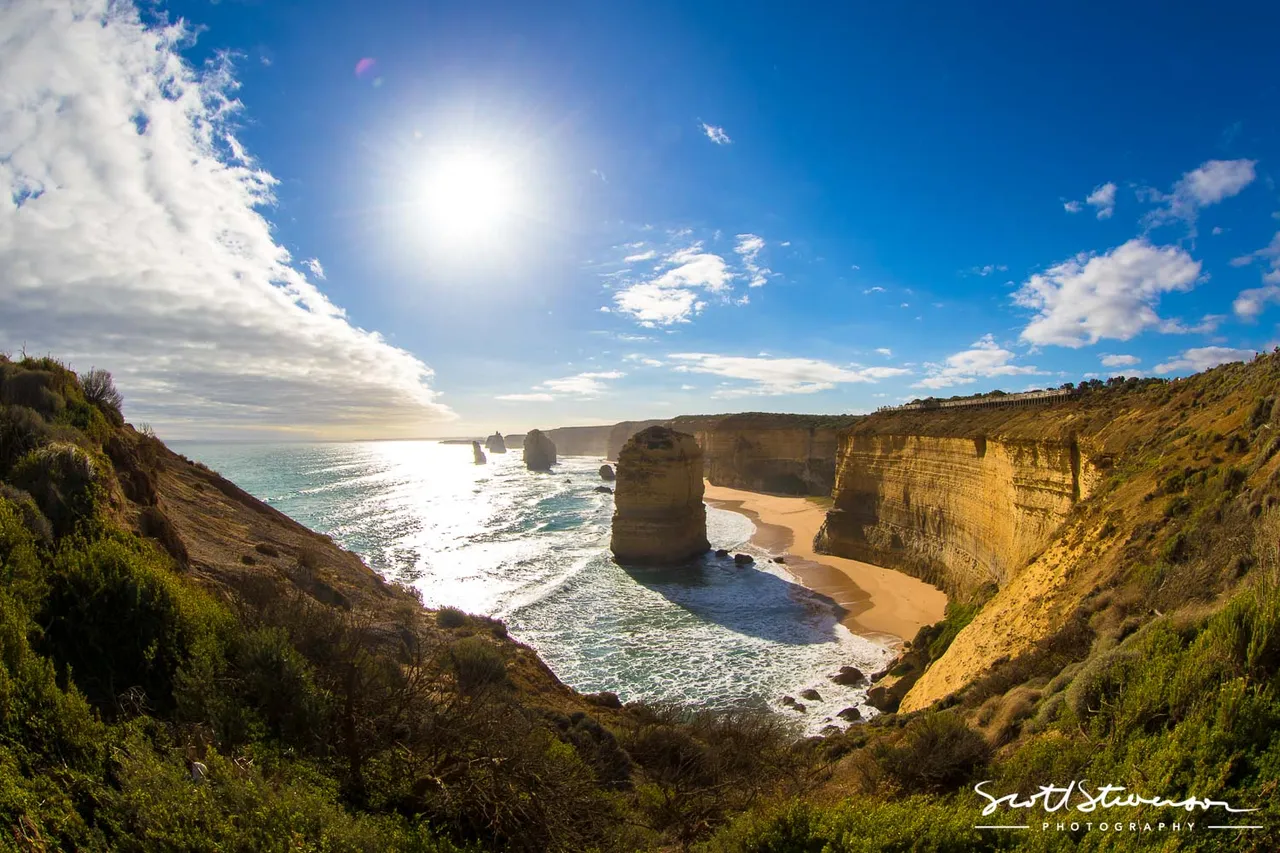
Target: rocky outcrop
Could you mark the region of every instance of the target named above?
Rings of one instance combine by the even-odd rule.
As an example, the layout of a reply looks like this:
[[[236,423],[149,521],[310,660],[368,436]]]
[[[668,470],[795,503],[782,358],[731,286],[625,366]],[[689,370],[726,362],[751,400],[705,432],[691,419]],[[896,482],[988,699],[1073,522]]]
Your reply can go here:
[[[989,583],[1002,585],[1049,541],[1078,500],[1088,496],[1098,476],[1094,465],[1083,455],[1075,438],[966,437],[854,433],[847,435],[841,447],[832,507],[817,542],[820,551],[902,570],[960,594]]]
[[[507,452],[507,448],[505,440],[500,432],[495,431],[495,433],[487,438],[485,444],[486,449],[491,453],[496,453],[503,454]]]
[[[523,444],[523,462],[529,470],[540,471],[548,471],[557,462],[557,447],[541,430],[534,429],[529,431],[524,437]]]
[[[706,478],[715,485],[777,494],[829,496],[834,485],[840,432],[859,420],[850,416],[800,415],[747,413],[715,417],[679,417],[672,421],[673,428],[694,434],[704,451]]]
[[[603,481],[614,481],[616,478],[616,474],[612,466],[606,464],[599,467],[599,475]]]
[[[693,437],[664,426],[652,426],[632,437],[619,452],[611,545],[615,557],[621,562],[654,563],[680,562],[710,549],[706,534],[702,451]]]
[[[487,458],[478,441],[473,441],[472,444],[474,464],[481,465],[487,463]]]

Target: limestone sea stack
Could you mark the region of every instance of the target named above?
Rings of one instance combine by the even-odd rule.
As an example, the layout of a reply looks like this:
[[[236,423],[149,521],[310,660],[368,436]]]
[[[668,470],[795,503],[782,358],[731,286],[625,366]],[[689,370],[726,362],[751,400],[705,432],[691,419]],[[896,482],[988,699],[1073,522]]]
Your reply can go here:
[[[629,439],[618,454],[615,491],[615,511],[612,522],[611,548],[618,561],[632,563],[676,563],[710,550],[706,532],[702,451],[694,437],[660,425],[647,428]]]
[[[473,456],[473,460],[476,465],[487,464],[487,458],[478,441],[472,441]]]
[[[500,432],[495,431],[495,433],[487,438],[485,444],[486,449],[491,453],[506,453],[507,449],[504,438]]]
[[[599,471],[599,475],[603,481],[614,481],[616,478],[614,470],[609,464],[600,465]]]
[[[523,445],[523,460],[528,470],[541,471],[549,471],[552,465],[556,464],[556,446],[541,430],[533,429],[526,434]]]

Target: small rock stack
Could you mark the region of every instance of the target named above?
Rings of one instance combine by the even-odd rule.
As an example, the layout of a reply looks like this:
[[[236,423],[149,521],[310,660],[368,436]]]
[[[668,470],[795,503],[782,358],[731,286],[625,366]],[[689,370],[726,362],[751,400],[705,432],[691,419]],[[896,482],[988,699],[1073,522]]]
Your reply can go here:
[[[548,471],[557,461],[555,444],[540,430],[534,429],[529,431],[525,437],[523,447],[523,461],[527,468],[534,471]]]

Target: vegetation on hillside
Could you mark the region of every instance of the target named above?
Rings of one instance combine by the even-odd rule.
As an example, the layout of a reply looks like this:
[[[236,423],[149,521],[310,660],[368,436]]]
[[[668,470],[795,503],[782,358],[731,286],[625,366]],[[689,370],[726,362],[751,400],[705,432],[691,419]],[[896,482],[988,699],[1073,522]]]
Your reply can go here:
[[[110,376],[78,377],[52,359],[0,360],[0,839],[21,850],[682,850],[799,853],[863,851],[1218,849],[1280,850],[1280,738],[1280,404],[1280,357],[1175,382],[1108,388],[1054,410],[1054,423],[1107,424],[1116,463],[1062,535],[1086,528],[1106,547],[1089,552],[1091,592],[1033,651],[1001,662],[957,694],[923,713],[883,715],[836,736],[798,741],[770,716],[691,714],[678,708],[625,706],[608,694],[576,698],[572,709],[528,676],[529,652],[508,639],[501,623],[449,609],[429,614],[404,590],[377,600],[307,593],[326,587],[268,583],[276,545],[249,547],[238,586],[217,586],[195,571],[199,541],[184,537],[155,492],[160,443],[124,425]],[[1209,797],[1260,810],[1241,817],[1266,828],[1224,836],[1201,828],[1209,819],[1169,808],[1143,810],[1143,822],[1201,823],[1195,832],[1084,831],[1040,831],[1041,812],[1026,815],[1034,830],[1016,834],[974,828],[977,823],[1015,822],[1007,810],[983,820],[976,782],[993,792],[1030,794],[1046,784],[1125,785],[1150,796]],[[923,631],[910,650],[921,667],[941,657],[985,605],[985,594],[949,607],[946,621]],[[981,412],[1016,432],[1031,432],[1037,411]],[[300,578],[321,560],[298,556]],[[876,416],[853,427],[877,430]]]

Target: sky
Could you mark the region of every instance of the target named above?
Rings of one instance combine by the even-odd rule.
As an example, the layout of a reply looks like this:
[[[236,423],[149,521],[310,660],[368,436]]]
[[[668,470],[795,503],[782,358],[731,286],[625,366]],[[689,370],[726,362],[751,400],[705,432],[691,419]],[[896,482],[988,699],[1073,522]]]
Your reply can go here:
[[[865,4],[410,2],[190,0],[135,6],[125,0],[8,0],[0,5],[0,218],[0,351],[44,355],[113,371],[130,417],[168,438],[375,438],[453,436],[728,411],[859,413],[921,397],[1022,390],[1115,375],[1178,377],[1280,344],[1280,126],[1276,4],[1082,3]]]

